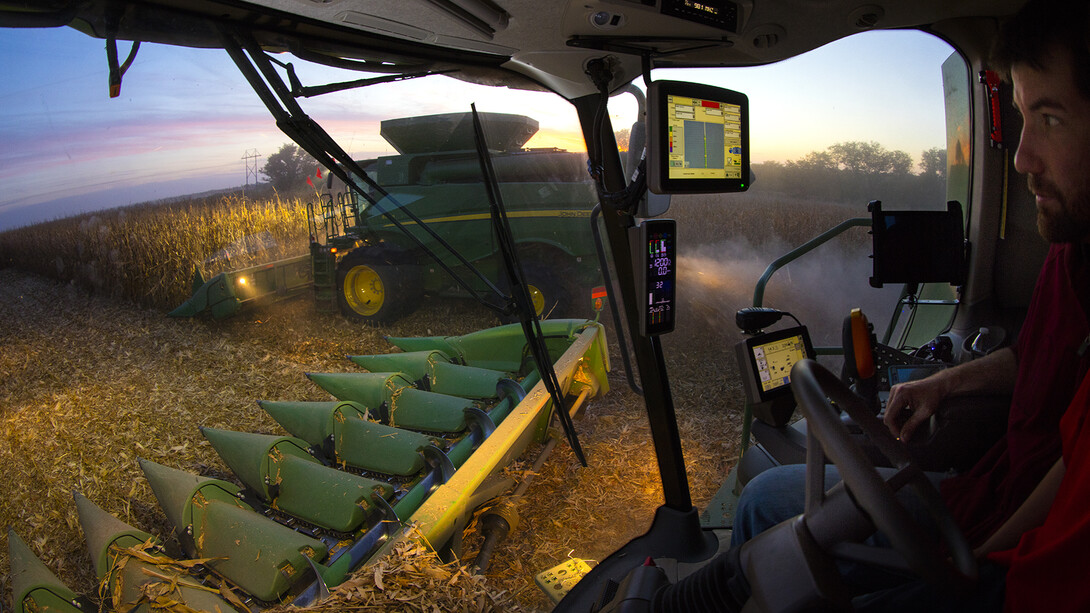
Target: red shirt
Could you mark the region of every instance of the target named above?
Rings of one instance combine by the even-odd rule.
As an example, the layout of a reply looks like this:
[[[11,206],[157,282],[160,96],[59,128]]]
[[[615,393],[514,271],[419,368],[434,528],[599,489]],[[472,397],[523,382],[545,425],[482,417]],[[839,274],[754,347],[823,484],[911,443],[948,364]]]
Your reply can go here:
[[[1087,564],[1090,560],[1090,423],[1090,377],[1086,377],[1060,423],[1065,473],[1043,525],[1023,534],[1016,548],[993,554],[990,558],[1009,567],[1006,579],[1006,611],[1014,613],[1044,611],[1051,613],[1090,611],[1090,583],[1087,579]]]
[[[1090,274],[1079,245],[1053,244],[1038,278],[1033,297],[1016,345],[1018,373],[1011,401],[1007,432],[969,472],[942,481],[940,489],[952,515],[973,546],[979,545],[1013,514],[1060,456],[1059,422],[1090,360],[1090,351],[1082,358],[1077,353],[1090,331],[1084,305],[1090,305]]]

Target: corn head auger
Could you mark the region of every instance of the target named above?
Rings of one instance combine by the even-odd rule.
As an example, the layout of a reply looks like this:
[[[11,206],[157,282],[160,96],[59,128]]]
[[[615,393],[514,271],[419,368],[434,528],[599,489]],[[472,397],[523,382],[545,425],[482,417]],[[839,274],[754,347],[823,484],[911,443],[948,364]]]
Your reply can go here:
[[[102,587],[100,595],[105,609],[142,612],[173,602],[196,610],[255,611],[286,601],[303,607],[320,599],[354,571],[380,558],[404,538],[420,538],[436,550],[459,551],[462,534],[475,508],[511,489],[513,482],[496,474],[534,443],[546,440],[555,408],[529,355],[522,328],[515,323],[456,337],[388,338],[400,353],[349,358],[368,372],[307,374],[310,379],[337,399],[326,402],[259,401],[260,406],[290,434],[282,436],[206,428],[200,430],[242,484],[201,476],[145,460],[139,462],[186,558],[170,559],[163,545],[172,535],[154,535],[116,519],[76,491],[73,496],[88,550]],[[603,327],[585,320],[550,320],[540,322],[549,353],[568,406],[560,409],[575,413],[586,400],[607,392],[608,355]],[[94,605],[65,586],[12,529],[8,534],[15,613],[89,611]]]

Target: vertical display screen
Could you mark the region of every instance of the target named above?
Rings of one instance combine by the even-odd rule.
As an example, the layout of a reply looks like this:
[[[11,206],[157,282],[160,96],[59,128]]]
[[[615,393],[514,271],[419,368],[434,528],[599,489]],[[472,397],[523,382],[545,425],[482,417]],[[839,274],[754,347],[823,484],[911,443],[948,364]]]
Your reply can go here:
[[[646,220],[641,227],[641,242],[640,247],[643,252],[644,273],[643,278],[643,315],[641,331],[644,335],[655,335],[673,331],[675,322],[676,238],[676,224],[672,219]]]
[[[886,283],[948,283],[952,285],[964,285],[967,270],[962,207],[956,200],[948,202],[946,211],[922,210],[891,211],[882,209],[882,201],[873,201],[867,205],[872,215],[873,275],[870,280],[872,287],[881,287]],[[906,258],[905,253],[912,253],[914,257]]]

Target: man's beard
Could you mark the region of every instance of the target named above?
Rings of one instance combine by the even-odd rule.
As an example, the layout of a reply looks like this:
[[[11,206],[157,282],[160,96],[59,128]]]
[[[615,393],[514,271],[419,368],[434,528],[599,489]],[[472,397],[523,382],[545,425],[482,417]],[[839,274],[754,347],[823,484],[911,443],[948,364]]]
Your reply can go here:
[[[1055,185],[1032,174],[1027,178],[1031,192],[1053,198],[1058,206],[1054,209],[1046,211],[1038,207],[1037,214],[1037,222],[1039,233],[1048,241],[1054,243],[1075,243],[1090,239],[1090,194],[1085,190],[1074,194],[1072,198],[1059,192]]]

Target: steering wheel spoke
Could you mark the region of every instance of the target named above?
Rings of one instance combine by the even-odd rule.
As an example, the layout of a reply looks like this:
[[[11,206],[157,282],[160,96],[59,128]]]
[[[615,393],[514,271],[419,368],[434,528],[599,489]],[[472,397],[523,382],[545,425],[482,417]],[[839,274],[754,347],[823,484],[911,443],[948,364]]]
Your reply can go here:
[[[899,468],[895,473],[885,480],[886,484],[894,491],[899,491],[906,486],[921,479],[926,479],[926,476],[914,464],[910,463]]]
[[[805,508],[806,512],[811,513],[823,504],[825,496],[825,455],[820,442],[813,431],[807,431],[806,460],[806,491]]]
[[[912,463],[904,446],[897,441],[858,397],[834,375],[813,360],[801,360],[792,368],[791,377],[794,394],[807,420],[809,436],[816,437],[819,450],[807,457],[807,503],[804,520],[816,522],[815,527],[829,527],[828,518],[819,516],[832,499],[816,491],[824,488],[824,467],[818,464],[826,454],[838,468],[852,504],[893,544],[893,550],[854,544],[852,540],[831,541],[825,545],[831,555],[886,567],[909,569],[917,575],[935,584],[948,586],[961,585],[975,580],[977,572],[976,562],[964,537],[953,521],[930,480]],[[830,401],[834,402],[855,421],[878,448],[899,469],[887,481],[883,479],[851,436]],[[951,557],[946,556],[938,544],[912,516],[894,493],[906,487],[920,498]]]

